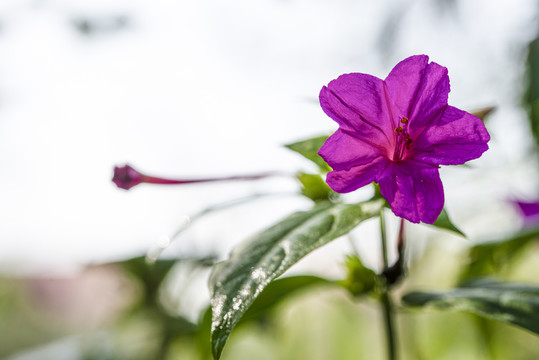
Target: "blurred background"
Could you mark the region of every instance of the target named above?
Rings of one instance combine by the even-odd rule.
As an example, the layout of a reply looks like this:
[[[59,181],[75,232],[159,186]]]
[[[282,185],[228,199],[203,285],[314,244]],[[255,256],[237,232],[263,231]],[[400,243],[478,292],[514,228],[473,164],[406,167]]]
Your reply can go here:
[[[468,240],[421,225],[409,227],[411,271],[408,286],[448,287],[454,285],[469,246],[514,234],[523,224],[510,199],[539,199],[536,141],[539,126],[532,107],[539,96],[539,73],[537,66],[538,5],[536,1],[391,0],[373,1],[333,0],[129,1],[121,0],[1,0],[0,5],[0,303],[0,358],[11,359],[206,359],[207,335],[202,315],[209,302],[205,284],[210,264],[225,257],[235,244],[290,213],[310,206],[309,200],[296,195],[300,187],[293,176],[245,182],[175,186],[142,185],[129,191],[119,190],[111,181],[113,165],[128,163],[147,174],[175,178],[224,176],[277,170],[292,174],[298,171],[316,171],[316,167],[282,145],[335,131],[336,126],[317,105],[320,88],[344,72],[363,72],[384,78],[396,63],[413,54],[425,54],[448,69],[451,82],[450,104],[469,111],[495,106],[486,123],[492,138],[489,151],[468,166],[442,168],[447,208],[454,223],[466,233]],[[223,359],[249,359],[254,350],[263,359],[382,359],[383,341],[375,303],[355,303],[341,291],[319,285],[279,302],[272,317],[239,328],[223,354]],[[402,314],[400,326],[410,329],[400,341],[405,359],[529,359],[538,356],[539,340],[525,331],[462,314]],[[343,255],[350,250],[348,242],[336,241],[302,261],[291,272],[336,279],[344,277]],[[354,241],[366,265],[378,269],[380,265],[375,223],[368,222],[355,231]],[[535,247],[501,275],[519,281],[537,283]],[[208,207],[243,198],[255,200],[197,218]],[[143,257],[157,248],[163,250],[155,266],[148,265]],[[191,225],[170,243],[172,236],[191,221]],[[360,199],[368,190],[350,196]]]

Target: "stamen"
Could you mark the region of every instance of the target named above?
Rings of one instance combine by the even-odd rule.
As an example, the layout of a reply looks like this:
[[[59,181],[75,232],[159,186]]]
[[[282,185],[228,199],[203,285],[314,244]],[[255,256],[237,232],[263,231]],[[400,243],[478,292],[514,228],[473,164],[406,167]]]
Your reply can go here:
[[[399,122],[403,124],[395,128],[396,137],[395,150],[393,156],[393,161],[398,161],[402,160],[404,156],[405,150],[409,150],[412,140],[407,130],[409,121],[408,117],[402,117]]]
[[[406,149],[410,149],[410,144],[412,143],[412,139],[408,137],[406,140]]]

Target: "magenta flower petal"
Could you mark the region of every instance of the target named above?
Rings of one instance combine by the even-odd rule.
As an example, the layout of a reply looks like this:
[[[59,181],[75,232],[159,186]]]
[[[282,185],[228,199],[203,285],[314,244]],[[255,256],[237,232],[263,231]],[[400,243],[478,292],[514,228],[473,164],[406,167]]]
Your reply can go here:
[[[393,100],[398,111],[398,116],[415,120],[410,122],[410,128],[409,132],[411,136],[416,136],[421,133],[425,127],[431,125],[433,121],[437,120],[443,112],[447,105],[448,95],[450,90],[449,79],[446,68],[434,63],[428,63],[428,57],[424,55],[413,56],[396,65],[386,79],[388,96]]]
[[[359,139],[352,133],[341,128],[328,138],[325,143],[320,149],[319,154],[326,162],[332,166],[333,170],[341,170],[370,163],[376,158],[385,154],[385,150],[367,140]]]
[[[382,194],[388,201],[395,214],[411,221],[433,223],[442,211],[444,202],[443,188],[438,171],[439,165],[460,164],[479,157],[487,150],[490,137],[482,122],[474,116],[448,105],[447,100],[450,89],[447,69],[435,63],[429,63],[426,55],[411,56],[397,64],[384,81],[366,74],[345,74],[323,87],[320,93],[320,103],[324,111],[339,124],[339,130],[327,140],[319,153],[334,170],[327,175],[327,184],[336,192],[350,192],[373,181],[379,183]]]
[[[400,62],[394,67],[385,80],[388,96],[392,101],[395,108],[399,115],[408,117],[415,102],[416,96],[423,80],[423,76],[425,69],[428,65],[428,56],[424,55],[415,55],[407,58]]]
[[[393,211],[396,215],[407,219],[412,222],[417,223],[421,221],[428,223],[434,223],[437,219],[443,208],[444,202],[444,196],[443,187],[437,167],[421,165],[410,161],[397,164],[388,167],[380,177],[379,181],[381,193],[388,201]]]
[[[525,217],[530,217],[539,216],[539,201],[533,202],[516,201],[514,202]]]
[[[345,74],[330,82],[327,87],[323,87],[319,96],[321,106],[325,113],[338,123],[342,129],[352,131],[359,137],[374,144],[391,142],[393,138],[391,120],[386,102],[384,90],[384,84],[382,80],[370,75],[354,73],[355,74]]]
[[[413,137],[415,133],[422,132],[424,128],[429,126],[441,116],[448,104],[448,96],[450,89],[448,73],[447,68],[441,66],[435,63],[430,63],[425,71],[421,85],[416,96],[415,103],[410,114],[410,118],[415,120],[410,123],[410,132]]]
[[[538,226],[539,222],[539,201],[525,202],[527,201],[514,200],[513,203],[519,210],[523,216],[524,224],[527,227]]]
[[[487,142],[491,139],[481,120],[475,116],[471,114],[451,106],[448,106],[437,124],[427,128],[413,144],[417,149],[415,158],[419,160],[434,164],[449,165],[454,165],[461,164],[479,157],[488,149]]]
[[[356,190],[377,180],[377,175],[382,172],[388,163],[387,159],[381,156],[370,163],[365,165],[355,166],[347,170],[333,171],[327,174],[326,183],[335,191],[341,193],[347,193]]]

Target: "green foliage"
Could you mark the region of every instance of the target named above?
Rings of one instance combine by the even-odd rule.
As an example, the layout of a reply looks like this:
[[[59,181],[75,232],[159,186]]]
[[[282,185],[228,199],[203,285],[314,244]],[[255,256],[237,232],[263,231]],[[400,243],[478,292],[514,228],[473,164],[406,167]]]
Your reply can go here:
[[[211,359],[211,345],[210,340],[212,321],[212,312],[210,306],[202,315],[199,321],[199,329],[195,336],[195,342],[197,346],[197,349],[201,359]]]
[[[402,299],[406,305],[414,307],[431,307],[439,310],[462,311],[471,312],[486,318],[516,325],[539,334],[539,287],[519,284],[503,283],[490,280],[481,280],[470,283],[466,286],[457,288],[447,292],[413,292],[405,295]]]
[[[526,64],[527,68],[527,86],[523,100],[525,108],[527,108],[531,131],[538,147],[539,145],[539,38],[537,38],[528,44],[528,55]]]
[[[539,239],[539,226],[516,234],[506,239],[498,240],[479,244],[474,246],[469,250],[468,263],[460,276],[462,281],[476,277],[491,275],[498,272],[511,262],[515,260],[530,243]]]
[[[199,339],[205,334],[209,339],[209,325],[206,330],[204,323],[196,324],[183,317],[179,316],[175,314],[171,314],[162,307],[159,300],[159,293],[163,282],[174,265],[184,261],[192,262],[198,266],[208,266],[210,258],[203,258],[175,259],[171,260],[165,259],[158,259],[152,262],[147,261],[146,257],[136,257],[117,263],[125,269],[142,287],[142,292],[140,300],[133,305],[132,309],[129,313],[129,318],[146,318],[151,319],[151,322],[159,334],[159,344],[157,350],[156,358],[162,359],[167,353],[172,343],[180,338],[195,339],[200,345],[198,349],[203,359],[209,357],[209,340],[204,342]],[[202,344],[206,345],[205,352]]]
[[[302,194],[307,197],[316,202],[319,201],[329,200],[330,198],[338,196],[333,192],[319,174],[313,174],[299,173],[297,176],[302,185]]]
[[[331,169],[323,159],[318,154],[319,150],[329,136],[321,136],[285,145],[289,149],[297,152],[313,162],[318,165],[319,169],[323,172],[331,171]]]
[[[119,263],[127,272],[133,276],[140,282],[144,289],[143,294],[144,297],[143,302],[147,305],[155,306],[157,302],[156,301],[160,285],[174,265],[176,264],[177,260],[162,260],[160,259],[152,263],[148,262],[145,257],[136,257],[121,262]]]
[[[239,323],[240,324],[250,321],[255,320],[260,322],[264,322],[269,313],[279,304],[288,297],[302,290],[317,285],[323,285],[334,284],[330,281],[316,276],[294,276],[290,277],[286,277],[275,280],[268,284],[243,315]]]
[[[431,225],[443,229],[450,231],[459,235],[463,237],[467,236],[458,228],[454,225],[448,215],[446,210],[444,208],[435,223]]]
[[[211,273],[209,283],[213,315],[212,324],[212,349],[215,359],[219,358],[230,332],[250,306],[268,284],[309,253],[334,239],[347,233],[361,222],[378,214],[384,203],[381,199],[357,204],[348,204],[321,202],[310,210],[295,213],[234,249],[229,259],[214,266]]]
[[[353,296],[361,296],[373,292],[376,288],[378,281],[378,277],[374,271],[364,266],[359,257],[355,256],[348,256],[345,263],[348,273],[346,279],[339,283],[348,290]]]

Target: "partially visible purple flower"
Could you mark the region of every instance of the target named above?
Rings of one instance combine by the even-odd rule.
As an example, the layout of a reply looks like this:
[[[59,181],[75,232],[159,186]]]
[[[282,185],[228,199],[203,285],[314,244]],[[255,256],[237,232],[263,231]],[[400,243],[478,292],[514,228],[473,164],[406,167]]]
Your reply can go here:
[[[282,176],[286,174],[275,172],[268,172],[264,173],[222,177],[176,180],[150,176],[144,174],[138,171],[129,165],[125,165],[120,167],[115,166],[114,169],[113,181],[119,188],[127,190],[141,183],[162,184],[186,184],[208,182],[243,180],[255,180],[275,176]]]
[[[524,224],[526,227],[535,226],[539,226],[539,200],[532,202],[526,202],[518,200],[514,200],[513,203],[516,206],[523,216]]]
[[[434,223],[443,209],[444,201],[444,192],[438,169],[440,165],[457,165],[479,157],[488,149],[489,135],[482,121],[473,115],[448,105],[447,101],[450,88],[447,69],[433,62],[429,63],[427,55],[418,55],[407,58],[395,66],[385,80],[366,74],[358,73],[344,74],[323,87],[320,93],[320,104],[325,113],[339,124],[339,128],[325,143],[318,152],[333,169],[327,176],[327,183],[335,191],[341,193],[351,192],[372,182],[379,183],[382,195],[386,198],[395,214],[412,222]]]

